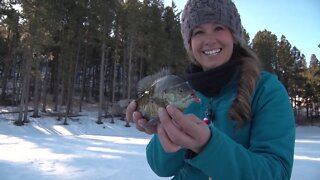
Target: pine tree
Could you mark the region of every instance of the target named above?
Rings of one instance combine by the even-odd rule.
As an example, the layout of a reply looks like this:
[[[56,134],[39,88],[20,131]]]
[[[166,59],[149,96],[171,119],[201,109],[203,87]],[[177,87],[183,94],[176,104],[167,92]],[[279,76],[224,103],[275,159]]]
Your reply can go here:
[[[320,63],[315,54],[312,54],[310,60],[310,64],[309,62],[310,66],[308,67],[312,68],[315,68],[319,66]]]
[[[180,30],[180,16],[181,12],[178,12],[177,8],[174,2],[173,1],[171,7],[167,6],[164,10],[163,19],[165,33],[164,36],[165,40],[164,43],[166,44],[163,50],[165,53],[163,57],[163,62],[167,63],[168,67],[174,71],[174,73],[183,73],[185,69],[187,63],[189,63],[185,49],[184,49],[182,36]]]
[[[309,101],[307,110],[308,109],[310,109],[310,114],[313,116],[319,117],[320,97],[320,66],[319,61],[316,56],[315,54],[312,54],[310,59],[310,63],[308,71],[308,80],[307,82],[309,86],[308,87],[306,97]],[[310,116],[309,114],[308,117]]]
[[[290,76],[292,85],[291,86],[292,88],[290,93],[288,94],[291,94],[292,101],[294,106],[295,114],[297,118],[295,118],[299,121],[302,108],[302,98],[305,92],[306,80],[306,75],[307,67],[305,57],[302,53],[301,55],[301,51],[294,46],[291,51],[291,55],[294,60],[294,68],[292,76],[291,77]]]
[[[291,86],[290,77],[292,76],[294,69],[294,59],[291,54],[291,45],[284,35],[282,35],[280,40],[278,49],[277,54],[279,65],[278,73],[279,78],[290,93],[292,88]]]
[[[6,97],[7,93],[7,89],[8,81],[13,79],[13,87],[11,90],[12,97],[17,97],[16,96],[16,78],[17,80],[16,74],[11,75],[11,71],[15,72],[15,67],[17,67],[17,59],[20,52],[20,24],[19,26],[20,13],[12,7],[12,4],[4,2],[2,2],[0,8],[0,14],[4,15],[0,17],[0,40],[1,41],[0,46],[0,60],[2,68],[1,75],[1,97],[2,101],[6,101],[8,102]],[[16,104],[16,98],[13,99],[13,104]]]
[[[272,34],[270,31],[264,30],[265,31],[261,31],[257,32],[257,33],[252,41],[252,47],[254,51],[255,51],[260,59],[263,66],[265,70],[277,74],[279,71],[277,56],[277,39],[276,35]]]
[[[252,47],[252,44],[250,42],[250,38],[249,33],[245,30],[247,29],[243,29],[244,42],[248,47]]]

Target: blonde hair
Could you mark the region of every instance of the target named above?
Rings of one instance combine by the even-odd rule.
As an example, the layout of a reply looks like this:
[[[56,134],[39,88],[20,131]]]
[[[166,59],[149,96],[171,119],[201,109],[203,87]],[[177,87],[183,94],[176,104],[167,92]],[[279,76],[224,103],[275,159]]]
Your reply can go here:
[[[241,62],[238,69],[240,74],[237,89],[237,95],[231,106],[229,110],[229,115],[230,119],[238,122],[238,127],[242,127],[251,120],[251,97],[256,87],[258,81],[260,77],[261,67],[260,61],[254,52],[245,45],[240,44],[236,44],[234,47],[233,54],[231,58],[235,60]]]

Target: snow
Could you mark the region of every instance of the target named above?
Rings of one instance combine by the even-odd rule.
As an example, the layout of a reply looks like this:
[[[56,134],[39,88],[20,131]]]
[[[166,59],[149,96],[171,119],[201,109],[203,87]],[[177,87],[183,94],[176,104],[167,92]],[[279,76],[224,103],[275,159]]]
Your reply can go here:
[[[314,126],[306,126],[302,127],[300,126],[296,128],[296,133],[295,150],[293,171],[292,176],[292,180],[315,180],[320,179],[320,127]]]
[[[97,114],[95,111],[80,113],[83,115],[72,120],[68,120],[69,125],[64,125],[53,117],[43,116],[40,118],[30,118],[31,122],[23,126],[16,126],[12,124],[17,114],[0,114],[0,179],[5,180],[18,180],[22,179],[27,180],[51,180],[61,179],[66,180],[70,179],[83,180],[90,179],[95,180],[106,179],[125,180],[129,179],[152,180],[172,179],[170,178],[161,178],[154,174],[148,165],[145,153],[145,149],[148,142],[152,136],[140,132],[136,130],[133,124],[129,128],[124,126],[126,122],[119,120],[115,120],[115,124],[111,124],[109,119],[104,119],[102,126],[95,123]],[[302,127],[296,127],[295,159],[292,176],[292,180],[315,180],[320,178],[320,128],[308,126]],[[1,112],[7,109],[0,108]]]

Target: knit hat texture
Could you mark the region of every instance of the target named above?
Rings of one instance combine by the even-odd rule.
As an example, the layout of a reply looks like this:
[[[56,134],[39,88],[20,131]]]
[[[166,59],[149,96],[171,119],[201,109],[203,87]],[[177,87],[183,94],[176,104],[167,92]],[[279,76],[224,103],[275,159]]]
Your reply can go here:
[[[188,0],[183,11],[182,16],[181,32],[183,37],[185,48],[190,52],[190,43],[192,30],[199,25],[212,22],[213,23],[217,23],[225,26],[229,28],[233,33],[239,42],[242,43],[243,41],[243,31],[240,16],[234,3],[230,0]]]

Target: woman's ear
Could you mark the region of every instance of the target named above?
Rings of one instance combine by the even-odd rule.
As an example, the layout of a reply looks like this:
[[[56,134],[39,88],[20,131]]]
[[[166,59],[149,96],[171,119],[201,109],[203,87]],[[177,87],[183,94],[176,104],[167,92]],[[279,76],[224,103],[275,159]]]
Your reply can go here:
[[[241,39],[237,36],[236,36],[231,30],[232,34],[234,45],[239,47],[239,46],[243,45],[244,41],[245,40]]]

